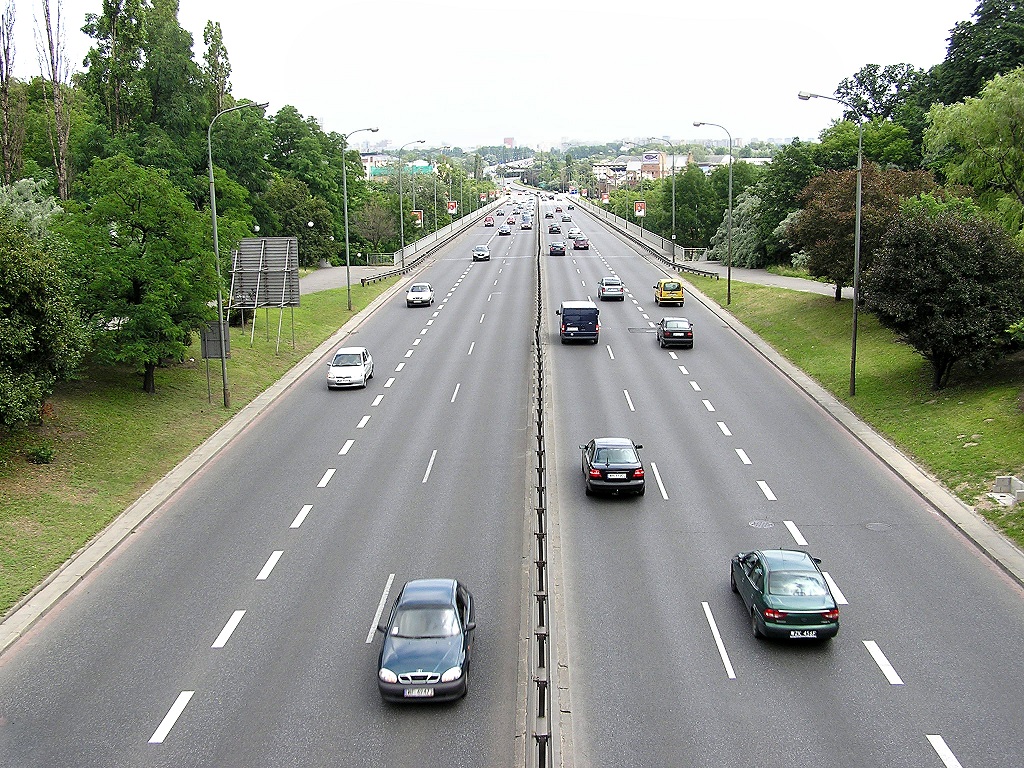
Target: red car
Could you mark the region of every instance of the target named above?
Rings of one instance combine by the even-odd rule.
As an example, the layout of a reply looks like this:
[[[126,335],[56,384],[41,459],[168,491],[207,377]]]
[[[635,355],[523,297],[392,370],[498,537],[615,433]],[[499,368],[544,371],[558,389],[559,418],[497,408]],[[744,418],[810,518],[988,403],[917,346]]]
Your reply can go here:
[[[584,249],[589,250],[589,240],[584,237],[579,237],[574,240],[573,245],[574,250],[580,249]]]
[[[506,223],[510,225],[516,224],[515,223],[515,219],[511,216],[507,218]]]

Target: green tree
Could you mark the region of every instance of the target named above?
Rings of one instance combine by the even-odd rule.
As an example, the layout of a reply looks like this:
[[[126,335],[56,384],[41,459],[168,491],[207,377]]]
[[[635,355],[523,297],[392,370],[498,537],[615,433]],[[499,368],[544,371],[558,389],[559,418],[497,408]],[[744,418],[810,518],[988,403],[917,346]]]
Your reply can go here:
[[[944,174],[950,181],[969,185],[974,188],[983,207],[995,213],[1004,226],[1013,233],[1021,233],[1024,226],[1024,66],[1006,75],[997,76],[982,89],[980,97],[947,106],[935,105],[930,112],[931,125],[925,133],[925,145],[932,167]]]
[[[999,225],[972,211],[970,203],[955,200],[943,205],[929,196],[907,202],[884,239],[862,284],[866,307],[931,363],[934,388],[946,386],[955,363],[961,362],[977,372],[986,369],[1012,348],[1012,338],[1007,329],[1024,315],[1024,253]]]
[[[851,77],[841,81],[835,92],[836,97],[854,108],[845,111],[844,119],[850,121],[860,118],[868,121],[879,120],[885,121],[894,120],[902,107],[917,89],[925,75],[924,71],[905,63],[883,66],[876,64],[867,64]]]
[[[775,236],[776,229],[788,214],[800,207],[799,196],[812,177],[822,172],[815,159],[816,145],[796,139],[791,143],[781,148],[772,161],[764,170],[758,181],[750,189],[759,202],[752,218],[758,230],[758,238],[751,238],[751,243],[758,242],[763,251],[751,266],[762,267],[771,262],[785,261],[791,253]]]
[[[231,89],[230,79],[231,69],[228,53],[224,43],[220,22],[207,21],[204,31],[204,43],[207,47],[204,57],[205,65],[203,72],[205,76],[211,99],[214,114],[226,108],[225,101]]]
[[[267,217],[260,221],[262,235],[273,237],[298,237],[300,266],[315,266],[322,260],[328,260],[335,255],[336,250],[330,240],[333,235],[333,216],[323,200],[312,195],[305,182],[289,177],[279,177],[272,182],[266,194],[262,199],[261,212]]]
[[[157,125],[176,141],[180,142],[195,136],[204,129],[210,115],[211,106],[204,92],[204,85],[199,68],[192,56],[193,39],[191,34],[182,28],[178,20],[179,0],[150,0],[153,6],[145,12],[142,76],[146,82],[149,95],[149,112],[144,121]]]
[[[935,68],[936,87],[939,99],[944,104],[952,104],[980,94],[984,85],[995,76],[1008,73],[1024,64],[1024,6],[1017,0],[981,0],[973,14],[974,21],[959,21],[951,31],[945,60]]]
[[[9,205],[0,204],[0,343],[0,424],[9,428],[22,422],[38,420],[42,402],[52,393],[56,383],[73,375],[87,347],[87,337],[74,300],[73,284],[65,269],[66,250],[62,240],[54,238],[44,240],[30,233],[24,223],[14,216]]]
[[[765,246],[761,237],[758,219],[761,202],[754,191],[754,187],[750,187],[734,199],[731,236],[732,244],[732,266],[755,268],[764,266],[763,257]],[[711,241],[711,249],[708,254],[709,259],[728,263],[729,249],[729,231],[727,218],[723,219]]]
[[[855,239],[856,187],[856,170],[828,171],[812,179],[801,195],[802,210],[791,221],[784,236],[798,249],[807,255],[806,265],[811,275],[827,279],[836,285],[835,300],[840,301],[842,288],[852,284]],[[936,182],[924,171],[908,172],[892,169],[879,169],[874,163],[865,163],[862,181],[861,241],[860,256],[862,272],[870,268],[872,256],[894,217],[899,213],[901,200],[934,188]]]
[[[81,277],[84,286],[81,302],[96,331],[96,350],[103,361],[133,364],[142,370],[144,392],[155,393],[155,368],[167,359],[181,359],[193,333],[214,317],[209,305],[215,298],[217,286],[214,261],[208,234],[210,221],[197,212],[180,189],[173,185],[163,170],[140,167],[124,154],[96,161],[81,182],[89,202],[72,206],[65,231],[84,258]]]
[[[872,160],[886,166],[894,166],[908,171],[920,167],[921,157],[912,140],[906,127],[886,120],[877,119],[866,123],[863,128],[863,155],[866,160]],[[823,169],[838,170],[856,168],[859,131],[857,124],[851,121],[842,121],[834,124],[822,132],[814,151],[815,162]]]
[[[146,40],[145,15],[150,6],[147,0],[102,0],[102,12],[98,14],[88,13],[82,30],[96,42],[86,55],[84,63],[87,69],[82,79],[84,88],[102,104],[106,117],[105,123],[111,135],[116,136],[131,131],[150,109],[150,96],[147,82],[142,73],[143,49]]]

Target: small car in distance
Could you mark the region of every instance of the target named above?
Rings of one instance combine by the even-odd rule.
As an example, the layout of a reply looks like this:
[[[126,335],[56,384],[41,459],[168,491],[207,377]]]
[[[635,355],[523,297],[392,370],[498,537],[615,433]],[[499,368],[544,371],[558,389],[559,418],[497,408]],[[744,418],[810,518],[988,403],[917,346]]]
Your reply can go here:
[[[555,210],[556,213],[561,213],[563,209],[562,208],[561,206],[556,206],[554,210]]]
[[[645,479],[643,466],[638,452],[643,446],[628,438],[604,437],[591,440],[588,444],[579,446],[582,456],[582,470],[585,481],[585,493],[589,496],[597,492],[615,493],[628,492],[643,496],[645,492]]]
[[[429,283],[413,283],[406,292],[406,302],[408,307],[419,306],[431,306],[434,302],[434,291]]]
[[[365,347],[343,347],[336,350],[332,359],[328,364],[327,384],[329,389],[353,387],[366,387],[368,380],[373,378],[373,358]]]
[[[566,206],[567,210],[574,210],[575,208],[574,204],[571,204],[571,203]]]
[[[512,225],[516,222],[514,216],[509,216],[506,220],[506,224]]]
[[[511,235],[512,231],[511,227],[509,225],[505,224],[498,229],[498,235],[501,236]]]
[[[574,240],[577,238],[584,236],[582,231],[577,227],[571,227],[568,231],[567,236],[569,239]]]
[[[624,302],[625,294],[625,289],[623,284],[619,278],[610,276],[606,276],[601,278],[598,282],[598,297],[600,301],[617,299]]]
[[[582,249],[589,250],[589,240],[585,237],[579,236],[574,239],[573,244],[573,249],[576,250]]]
[[[563,222],[571,222],[572,220],[571,216],[567,213],[562,215],[561,220]]]
[[[506,211],[502,208],[500,208],[495,211],[495,215],[500,216],[504,216]]]
[[[549,255],[565,255],[566,251],[566,245],[564,241],[552,241],[549,246]]]
[[[466,586],[454,579],[434,578],[408,581],[402,588],[395,600],[388,619],[377,626],[384,638],[378,660],[378,690],[385,701],[440,701],[460,698],[466,696],[475,624],[473,599]]]
[[[561,234],[561,229],[560,225],[556,223],[551,223],[548,228],[548,234]]]
[[[495,227],[494,217],[489,215],[484,217],[484,227]]]
[[[546,219],[553,219],[555,214],[551,211],[546,211],[544,215],[545,220]]]
[[[741,598],[745,608],[749,613],[752,633],[757,638],[763,637],[828,640],[839,632],[839,608],[819,567],[820,561],[802,550],[783,550],[743,551],[732,558],[730,570],[730,586]]]
[[[687,318],[679,317],[665,317],[660,320],[655,328],[660,347],[665,348],[669,346],[680,346],[686,348],[692,348],[694,342],[693,325]]]
[[[667,303],[677,304],[683,306],[685,297],[682,284],[679,280],[673,279],[661,279],[653,286],[654,290],[654,299],[657,306]]]
[[[532,220],[524,215],[520,227],[523,230],[532,230]]]
[[[474,262],[479,261],[490,261],[490,253],[488,245],[479,245],[474,247],[472,254],[472,259]]]

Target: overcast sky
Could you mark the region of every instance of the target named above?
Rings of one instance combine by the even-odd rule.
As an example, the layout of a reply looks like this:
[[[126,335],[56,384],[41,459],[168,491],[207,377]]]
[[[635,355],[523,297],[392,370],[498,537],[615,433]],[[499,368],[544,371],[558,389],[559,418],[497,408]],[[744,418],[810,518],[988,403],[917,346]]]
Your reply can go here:
[[[739,140],[798,137],[812,140],[841,113],[841,106],[824,100],[798,101],[796,93],[802,90],[831,95],[840,81],[867,64],[907,63],[926,69],[944,59],[949,31],[958,21],[971,19],[978,0],[770,0],[598,2],[594,0],[525,0],[496,4],[462,0],[291,0],[272,4],[255,0],[180,0],[179,21],[193,36],[197,61],[205,50],[201,36],[207,19],[220,22],[232,67],[232,95],[270,104],[270,114],[287,104],[319,120],[325,130],[344,133],[368,126],[381,127],[375,137],[397,145],[424,138],[429,146],[495,145],[512,136],[517,144],[547,149],[566,140],[600,143],[649,135],[680,141],[726,136],[719,128],[693,128],[694,120],[721,123]],[[23,78],[37,73],[33,28],[40,0],[16,0],[17,71]],[[78,70],[91,41],[80,31],[86,12],[100,12],[101,0],[63,0],[68,56]]]

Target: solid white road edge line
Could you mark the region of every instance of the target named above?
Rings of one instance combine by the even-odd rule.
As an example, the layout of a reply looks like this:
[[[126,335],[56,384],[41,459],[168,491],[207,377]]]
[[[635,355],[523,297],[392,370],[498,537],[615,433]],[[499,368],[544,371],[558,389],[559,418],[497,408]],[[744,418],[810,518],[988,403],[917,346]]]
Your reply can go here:
[[[829,573],[824,571],[822,573],[837,604],[842,605],[847,605],[848,601],[845,596]]]
[[[940,735],[931,734],[926,736],[929,742],[941,760],[946,768],[962,768],[961,764],[946,744],[944,740]]]
[[[368,644],[371,643],[376,632],[379,621],[395,577],[395,573],[391,573],[388,578],[382,593],[378,606],[365,642]]]
[[[300,527],[313,507],[311,504],[307,504],[302,507],[300,511],[294,519],[290,526],[293,529]]]
[[[317,485],[318,488],[322,488],[326,487],[337,470],[334,468],[328,468],[325,472],[321,479]]]
[[[651,461],[652,472],[654,473],[656,481],[663,497],[663,499],[668,500],[668,495],[659,472],[655,463]]]
[[[283,554],[283,551],[277,550],[272,553],[256,578],[256,580],[266,580],[269,576]]]
[[[437,451],[436,449],[432,451],[425,473],[421,482],[426,483],[432,470],[432,466],[436,457]]]
[[[214,642],[212,648],[216,649],[225,647],[231,635],[245,614],[245,610],[235,610],[224,627]]]
[[[903,685],[904,683],[875,641],[869,640],[864,640],[863,644],[890,684],[895,685]]]
[[[162,743],[174,725],[176,721],[194,694],[194,691],[182,691],[178,696],[168,712],[148,742],[154,744]]]
[[[719,631],[708,602],[702,602],[702,606],[720,654],[724,666],[728,676],[731,679],[736,679],[736,675],[723,642]]]

